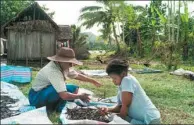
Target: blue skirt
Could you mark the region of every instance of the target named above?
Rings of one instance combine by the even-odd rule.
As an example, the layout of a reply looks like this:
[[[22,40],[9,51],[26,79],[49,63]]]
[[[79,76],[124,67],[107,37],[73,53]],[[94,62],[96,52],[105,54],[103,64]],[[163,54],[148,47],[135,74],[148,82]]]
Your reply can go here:
[[[45,108],[49,111],[53,111],[54,110],[58,112],[61,112],[64,107],[66,103],[66,100],[64,100],[60,98],[58,93],[56,91],[52,85],[49,85],[49,86],[39,91],[35,91],[31,88],[29,92],[29,101],[31,106],[36,106],[34,107],[39,108],[45,106],[47,107]],[[73,93],[79,88],[78,86],[71,84],[67,84],[66,87],[68,92]]]

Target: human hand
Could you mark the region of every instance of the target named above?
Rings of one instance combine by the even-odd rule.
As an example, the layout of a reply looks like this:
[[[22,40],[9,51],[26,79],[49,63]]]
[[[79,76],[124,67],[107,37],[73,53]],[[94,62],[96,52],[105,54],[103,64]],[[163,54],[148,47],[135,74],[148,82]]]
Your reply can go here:
[[[101,115],[106,115],[108,112],[108,108],[106,107],[103,107],[99,108],[99,110]]]
[[[90,98],[89,99],[89,94],[83,93],[81,94],[80,94],[79,98],[84,102],[89,102]]]

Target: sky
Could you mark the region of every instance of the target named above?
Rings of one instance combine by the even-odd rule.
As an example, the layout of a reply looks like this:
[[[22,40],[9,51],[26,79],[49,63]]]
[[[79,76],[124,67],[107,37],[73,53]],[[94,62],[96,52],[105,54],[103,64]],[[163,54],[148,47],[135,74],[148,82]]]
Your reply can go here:
[[[45,4],[47,8],[49,8],[50,11],[55,11],[55,14],[53,20],[59,25],[68,25],[75,24],[79,25],[81,23],[78,20],[80,13],[81,8],[86,7],[84,6],[100,5],[95,1],[37,1],[40,5],[44,5]],[[93,28],[89,29],[82,28],[82,32],[91,32],[95,34],[95,35],[99,35],[98,31],[101,26],[94,26]],[[149,1],[143,0],[145,1],[128,1],[126,2],[135,5],[140,5],[145,6],[145,5],[150,3],[150,1]],[[189,12],[194,11],[194,3],[188,5],[189,9]]]

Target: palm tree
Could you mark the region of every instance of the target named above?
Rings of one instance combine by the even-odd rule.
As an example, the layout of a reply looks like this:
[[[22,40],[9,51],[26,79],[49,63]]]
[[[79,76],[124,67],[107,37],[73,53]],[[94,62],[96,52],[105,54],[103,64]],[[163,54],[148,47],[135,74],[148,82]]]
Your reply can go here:
[[[114,14],[115,2],[111,1],[101,0],[96,1],[102,3],[104,7],[100,6],[87,6],[81,9],[81,14],[79,18],[79,20],[83,21],[82,24],[82,26],[86,26],[86,28],[92,28],[96,23],[98,27],[101,24],[103,24],[105,30],[104,30],[107,34],[108,35],[104,35],[109,38],[109,42],[111,37],[110,36],[112,33],[113,30],[113,32],[117,45],[117,51],[120,51],[120,45],[118,41],[118,37],[116,33],[116,26],[115,28],[116,16]],[[110,29],[112,28],[112,30]]]
[[[104,24],[102,29],[99,30],[99,31],[101,34],[99,37],[105,41],[107,42],[108,40],[108,44],[111,45],[112,43],[111,32],[112,34],[112,29],[111,25],[108,25]]]
[[[138,55],[142,57],[143,57],[143,50],[141,37],[141,33],[140,29],[143,24],[142,24],[144,19],[146,15],[146,11],[147,12],[145,8],[141,6],[133,6],[133,11],[135,12],[132,12],[129,16],[133,17],[131,18],[133,19],[129,20],[129,24],[131,26],[129,26],[130,28],[135,30],[137,35],[137,45]]]
[[[89,55],[89,53],[87,47],[85,46],[86,44],[87,35],[83,34],[80,33],[81,29],[82,28],[75,26],[77,25],[71,25],[72,34],[73,36],[71,44],[71,46],[75,53],[77,59],[88,59]]]
[[[182,33],[183,39],[184,37],[183,42],[183,59],[184,61],[188,59],[188,51],[189,53],[188,46],[188,35],[189,25],[188,24],[189,20],[188,5],[186,1],[182,2],[184,3],[184,14],[181,14],[181,19],[183,27]]]
[[[73,38],[71,44],[72,42],[71,47],[74,49],[78,47],[81,47],[86,44],[87,35],[82,34],[80,33],[81,31],[80,27],[76,27],[76,25],[71,25],[72,35],[73,33]]]

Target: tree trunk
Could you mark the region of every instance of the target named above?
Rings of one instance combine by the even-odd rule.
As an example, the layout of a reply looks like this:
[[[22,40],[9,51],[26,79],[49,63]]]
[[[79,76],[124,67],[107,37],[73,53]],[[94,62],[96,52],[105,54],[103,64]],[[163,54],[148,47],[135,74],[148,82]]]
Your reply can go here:
[[[183,47],[183,61],[186,61],[188,58],[188,54],[189,50],[188,47],[188,43],[187,34],[185,32],[185,37]]]
[[[194,44],[191,46],[193,46],[192,49],[192,55],[194,55]],[[194,56],[192,56],[192,60],[194,60]]]
[[[171,70],[172,66],[172,63],[173,59],[172,61],[173,49],[173,44],[171,44],[171,46],[169,48],[169,52],[170,56],[169,54],[168,66],[168,70]]]
[[[179,5],[178,18],[178,24],[177,35],[176,42],[178,43],[179,42],[179,38],[180,26],[180,0],[179,1]]]
[[[189,26],[188,22],[184,22],[184,36],[183,49],[183,61],[186,61],[188,58],[189,47],[188,44],[188,36]],[[185,3],[184,4],[186,8],[187,9],[188,9],[187,6],[188,8],[187,4],[188,3],[184,1]],[[188,18],[187,16],[186,18]],[[186,11],[185,12],[186,14]]]
[[[111,35],[109,33],[108,44],[111,45]]]
[[[188,43],[185,43],[183,46],[183,61],[186,61],[188,58]]]
[[[175,31],[174,33],[175,29],[174,25],[175,23],[174,24],[175,20],[175,1],[170,1],[172,2],[171,5],[172,9],[171,7],[172,11],[172,26],[173,24],[172,31],[172,42],[175,42]],[[172,5],[172,3],[173,3],[173,4]]]
[[[71,42],[71,45],[74,50],[75,47],[76,35],[76,33],[77,32],[73,31],[73,38]]]
[[[167,29],[167,23],[165,23],[164,28],[164,32],[165,36],[168,36]],[[164,39],[167,40],[167,38]]]
[[[115,27],[114,22],[112,22],[113,28],[113,32],[117,45],[117,51],[120,52],[120,45],[118,41]]]
[[[141,57],[143,57],[142,48],[143,50],[142,46],[142,43],[140,35],[140,32],[138,28],[137,31],[137,35],[138,49],[138,55]]]
[[[155,35],[156,29],[155,31],[155,26],[153,26],[152,33],[152,54],[154,51],[154,47],[155,39]]]
[[[123,23],[123,27],[122,25],[123,33],[123,41],[125,44],[125,40],[124,27],[124,21]]]
[[[168,25],[170,25],[171,20],[170,22],[171,14],[171,13],[170,10],[171,12],[169,5],[170,7],[170,3],[169,0],[168,1]],[[169,33],[168,38],[169,43],[171,39],[171,30],[170,26],[168,26],[168,35]]]

